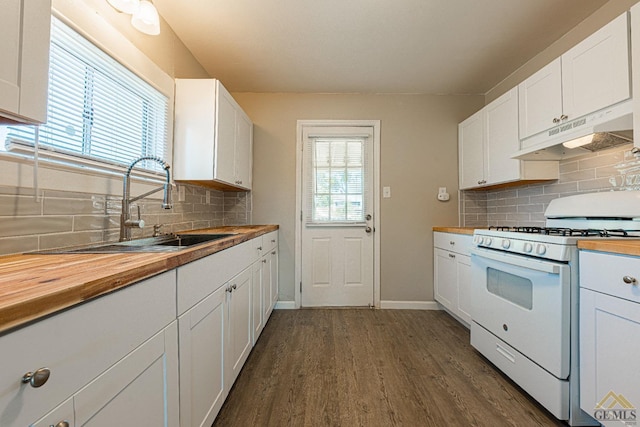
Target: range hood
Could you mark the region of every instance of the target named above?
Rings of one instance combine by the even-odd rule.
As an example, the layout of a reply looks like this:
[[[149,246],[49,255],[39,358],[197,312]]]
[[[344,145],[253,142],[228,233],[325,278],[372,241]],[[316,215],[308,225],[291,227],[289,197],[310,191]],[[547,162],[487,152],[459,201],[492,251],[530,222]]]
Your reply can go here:
[[[534,161],[560,160],[573,157],[608,148],[633,141],[633,125],[632,102],[630,99],[583,117],[563,123],[551,129],[521,141],[522,149],[511,157],[516,159]],[[581,141],[584,145],[576,147],[572,142],[581,138],[585,138]]]

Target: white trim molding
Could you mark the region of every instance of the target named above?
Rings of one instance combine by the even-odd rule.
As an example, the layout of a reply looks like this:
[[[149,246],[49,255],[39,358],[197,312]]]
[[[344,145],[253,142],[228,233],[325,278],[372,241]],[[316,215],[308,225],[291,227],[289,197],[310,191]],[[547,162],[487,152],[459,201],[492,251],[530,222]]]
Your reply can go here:
[[[380,301],[380,308],[385,309],[390,309],[425,310],[441,310],[440,306],[437,302],[433,301]]]
[[[273,308],[277,310],[279,309],[286,310],[297,309],[295,301],[277,301],[275,307]]]
[[[312,127],[359,126],[373,126],[373,161],[374,175],[373,194],[374,216],[373,220],[374,234],[374,288],[373,303],[375,308],[381,308],[380,301],[380,226],[381,222],[380,197],[380,128],[381,124],[380,120],[298,120],[296,132],[297,143],[296,148],[296,188],[295,235],[295,252],[294,256],[295,274],[295,302],[295,308],[301,308],[301,299],[300,286],[302,274],[301,255],[302,246],[301,241],[302,230],[300,214],[302,210],[302,165],[303,127],[314,126]]]

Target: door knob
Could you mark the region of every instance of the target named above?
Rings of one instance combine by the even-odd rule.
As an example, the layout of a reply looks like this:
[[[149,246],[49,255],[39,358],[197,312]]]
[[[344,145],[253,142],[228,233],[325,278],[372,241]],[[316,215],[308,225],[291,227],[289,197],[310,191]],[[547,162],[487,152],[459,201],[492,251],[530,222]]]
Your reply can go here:
[[[366,220],[368,221],[372,219],[372,216],[369,214],[368,213],[365,217]]]
[[[365,227],[365,231],[366,233],[370,233],[372,232],[372,228],[370,226],[366,226],[368,227]]]

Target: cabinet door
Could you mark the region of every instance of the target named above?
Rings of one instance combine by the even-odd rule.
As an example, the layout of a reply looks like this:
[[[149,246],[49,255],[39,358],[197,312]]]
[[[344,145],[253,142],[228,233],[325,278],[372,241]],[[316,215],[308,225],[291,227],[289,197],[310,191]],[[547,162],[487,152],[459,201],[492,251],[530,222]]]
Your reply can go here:
[[[457,254],[456,257],[457,261],[456,265],[457,273],[457,285],[458,303],[456,313],[460,318],[469,324],[471,323],[471,258],[468,256]]]
[[[0,115],[5,115],[10,118],[29,123],[44,123],[46,119],[51,10],[51,0],[7,0],[2,2],[2,12],[0,16],[0,59]]]
[[[217,82],[217,95],[216,115],[218,120],[216,130],[215,177],[216,179],[230,184],[235,186],[235,152],[236,118],[236,111],[235,102],[223,85]]]
[[[278,252],[277,247],[276,249],[272,249],[270,253],[268,254],[270,279],[271,303],[271,310],[273,310],[278,299],[279,288],[278,265]]]
[[[180,426],[210,426],[220,409],[228,392],[224,382],[224,353],[226,345],[226,287],[221,287],[212,294],[179,317],[180,397]]]
[[[9,112],[17,113],[19,109],[19,102],[20,88],[19,84],[22,22],[21,17],[22,1],[16,0],[11,0],[2,2],[2,13],[0,16],[0,47],[0,57],[3,59],[0,62],[0,109]]]
[[[251,291],[252,269],[248,268],[230,281],[227,286],[232,290],[228,294],[228,326],[229,332],[227,344],[228,344],[226,353],[227,357],[225,364],[227,375],[225,381],[226,387],[230,388],[237,377],[252,348],[252,328],[251,316],[252,312],[251,301]]]
[[[484,109],[479,111],[458,125],[459,153],[459,185],[461,189],[472,188],[483,184],[484,178]]]
[[[237,131],[236,135],[235,156],[236,181],[238,185],[244,188],[251,189],[252,185],[252,139],[253,127],[252,123],[242,110],[237,110],[236,115]]]
[[[520,160],[509,157],[520,149],[518,130],[518,93],[516,87],[508,92],[492,102],[485,107],[485,138],[486,150],[485,173],[487,184],[494,184],[517,180],[520,176]]]
[[[640,352],[640,304],[582,288],[580,292],[580,405],[583,410],[597,419],[602,420],[606,410],[625,411],[628,416],[630,409],[628,403],[636,409],[640,401],[640,371],[637,366],[637,356]],[[615,425],[623,425],[624,423],[617,421]]]
[[[458,304],[457,297],[457,275],[456,254],[438,248],[434,248],[434,298],[446,308],[452,311],[456,310]]]
[[[561,60],[558,58],[518,85],[519,111],[519,127],[520,139],[523,139],[548,129],[556,125],[553,119],[559,119],[562,114],[562,89]]]
[[[262,276],[263,298],[263,322],[266,324],[271,314],[273,306],[272,304],[271,297],[272,293],[271,289],[273,285],[271,282],[271,273],[270,269],[271,265],[268,258],[268,254],[261,259],[262,265]]]
[[[71,427],[75,426],[75,420],[73,402],[73,398],[69,398],[64,402],[49,413],[34,423],[29,425],[31,427]]]
[[[136,427],[145,425],[152,426],[178,426],[179,418],[178,375],[178,339],[176,321],[136,349],[80,391],[74,397],[74,406],[77,426],[110,426],[114,425]]]
[[[624,100],[630,98],[629,45],[628,17],[626,12],[577,45],[562,56],[562,76],[563,114],[572,120],[596,111]]]
[[[251,294],[252,304],[253,344],[255,345],[264,325],[263,318],[263,311],[262,307],[263,301],[263,287],[262,280],[263,262],[261,260],[256,262],[252,266],[252,296]]]

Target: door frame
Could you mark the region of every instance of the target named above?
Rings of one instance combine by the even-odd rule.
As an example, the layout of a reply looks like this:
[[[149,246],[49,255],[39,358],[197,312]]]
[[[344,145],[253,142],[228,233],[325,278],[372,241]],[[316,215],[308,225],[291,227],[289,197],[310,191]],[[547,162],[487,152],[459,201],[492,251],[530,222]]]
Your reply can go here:
[[[373,275],[374,279],[373,288],[374,295],[373,302],[375,308],[380,308],[380,209],[380,120],[298,120],[296,131],[296,192],[295,231],[295,252],[294,256],[295,272],[294,292],[296,309],[301,307],[302,248],[302,223],[303,201],[302,195],[303,139],[303,127],[329,127],[344,126],[359,127],[367,126],[373,128],[373,203],[374,209],[373,222],[374,234]]]

